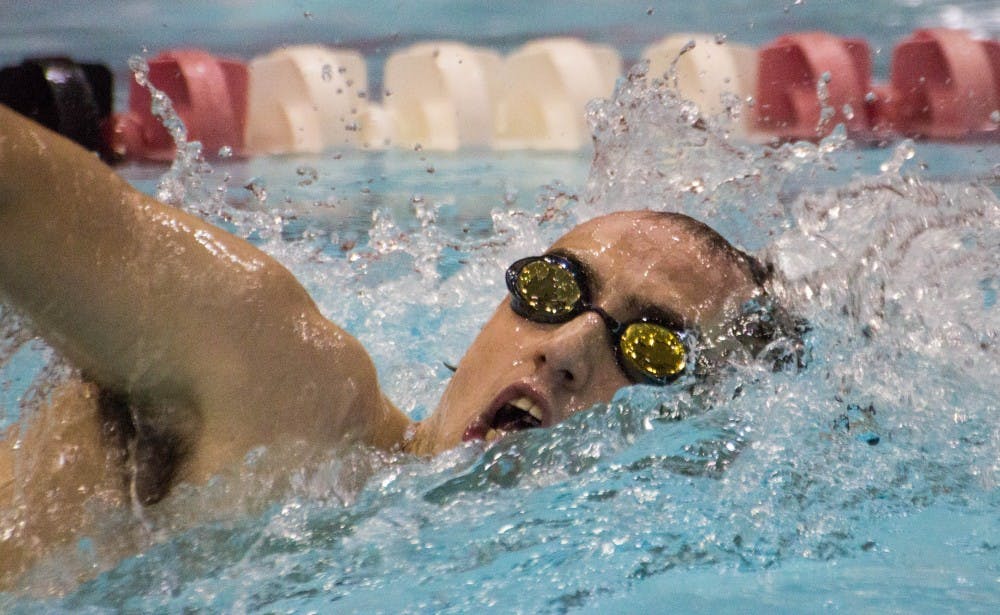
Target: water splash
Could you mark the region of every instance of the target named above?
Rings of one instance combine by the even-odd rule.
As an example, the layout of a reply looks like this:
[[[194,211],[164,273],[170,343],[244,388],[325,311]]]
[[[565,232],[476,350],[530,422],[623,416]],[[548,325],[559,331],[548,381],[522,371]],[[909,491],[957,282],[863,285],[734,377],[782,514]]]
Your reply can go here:
[[[174,141],[175,152],[170,171],[162,177],[157,188],[156,197],[161,201],[182,208],[197,202],[213,202],[206,188],[206,179],[212,171],[203,158],[201,143],[197,141],[188,141],[188,134],[183,121],[174,109],[172,101],[165,93],[154,86],[149,78],[149,65],[142,56],[132,56],[127,63],[137,84],[149,91],[151,102],[151,112],[161,123]]]
[[[267,198],[266,181],[256,178],[251,180],[243,187],[253,195],[251,207],[239,209],[232,207],[230,192],[231,175],[223,172],[219,178],[216,169],[204,158],[202,144],[198,141],[189,141],[186,128],[167,94],[155,87],[149,79],[149,65],[141,55],[129,58],[129,67],[136,82],[149,91],[151,99],[151,111],[169,133],[174,142],[174,155],[169,170],[161,176],[154,195],[158,200],[223,226],[243,238],[255,238],[264,242],[279,240],[283,226],[281,213],[269,212],[265,206]],[[221,159],[232,156],[232,149],[219,151]]]
[[[700,219],[712,220],[713,226],[737,245],[755,251],[771,242],[775,227],[795,225],[785,205],[807,184],[826,174],[832,177],[838,170],[836,156],[852,148],[842,125],[817,143],[797,142],[762,148],[741,141],[734,131],[734,123],[743,111],[744,103],[734,98],[727,112],[718,116],[704,116],[695,104],[683,99],[672,85],[669,71],[664,79],[650,78],[640,63],[620,82],[612,99],[592,102],[587,112],[594,133],[595,153],[582,209],[582,219],[608,211],[649,208],[682,212]]]

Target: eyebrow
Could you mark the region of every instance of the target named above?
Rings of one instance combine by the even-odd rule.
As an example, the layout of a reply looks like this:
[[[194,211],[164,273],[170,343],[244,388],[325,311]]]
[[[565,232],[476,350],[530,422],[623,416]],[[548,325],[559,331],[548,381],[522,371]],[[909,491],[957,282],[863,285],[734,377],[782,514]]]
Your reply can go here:
[[[654,304],[645,299],[632,295],[624,297],[626,312],[655,320],[675,330],[682,331],[694,328],[693,323],[688,323],[686,319],[675,309]],[[588,263],[576,253],[565,249],[554,249],[545,253],[562,257],[572,261],[578,265],[586,278],[592,286],[589,290],[593,298],[599,296],[604,289],[604,281]],[[627,319],[620,322],[628,322],[633,319]],[[617,315],[612,317],[618,319]]]
[[[647,300],[638,298],[630,295],[625,297],[624,301],[628,312],[638,314],[642,317],[649,318],[678,331],[693,329],[695,325],[687,322],[681,314],[673,308],[665,307],[650,303]]]
[[[602,277],[598,275],[596,271],[593,267],[577,254],[569,250],[559,248],[547,251],[546,254],[557,256],[568,259],[579,266],[585,277],[590,282],[591,286],[588,290],[595,296],[603,290],[604,286],[604,281]]]

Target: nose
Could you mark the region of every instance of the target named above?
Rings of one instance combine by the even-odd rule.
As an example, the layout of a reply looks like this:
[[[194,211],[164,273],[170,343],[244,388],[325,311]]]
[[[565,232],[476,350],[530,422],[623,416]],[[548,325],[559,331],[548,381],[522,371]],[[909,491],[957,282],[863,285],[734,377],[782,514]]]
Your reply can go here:
[[[605,324],[599,315],[593,312],[587,312],[566,323],[554,326],[550,333],[535,349],[534,360],[537,368],[551,379],[553,385],[571,390],[577,390],[585,386],[594,374],[594,370],[602,368],[601,362],[612,359],[613,355],[607,340],[608,335]]]

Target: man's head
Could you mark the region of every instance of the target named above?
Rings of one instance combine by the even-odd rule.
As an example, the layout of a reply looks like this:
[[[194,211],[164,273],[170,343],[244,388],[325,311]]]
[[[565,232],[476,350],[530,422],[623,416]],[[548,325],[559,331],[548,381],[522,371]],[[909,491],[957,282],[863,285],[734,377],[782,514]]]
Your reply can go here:
[[[606,316],[621,324],[645,318],[668,325],[699,346],[695,351],[703,358],[719,357],[737,344],[730,330],[744,302],[761,295],[764,273],[755,261],[730,245],[710,227],[681,214],[641,211],[610,214],[581,224],[559,239],[547,252],[580,269],[592,308],[579,311],[566,321],[555,323],[537,322],[516,313],[508,296],[483,328],[460,363],[435,413],[419,426],[414,448],[421,452],[436,453],[453,447],[468,438],[491,438],[513,428],[554,425],[578,411],[610,400],[618,389],[635,382],[635,374],[624,371]]]

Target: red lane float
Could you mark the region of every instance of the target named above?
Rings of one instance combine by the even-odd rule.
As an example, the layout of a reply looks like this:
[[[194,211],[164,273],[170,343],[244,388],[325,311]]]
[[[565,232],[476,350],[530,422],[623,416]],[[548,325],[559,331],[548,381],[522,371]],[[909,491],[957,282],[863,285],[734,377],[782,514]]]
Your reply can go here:
[[[894,48],[889,84],[879,88],[873,123],[876,133],[936,139],[959,139],[974,136],[1000,136],[1000,42],[992,40],[974,40],[967,31],[947,29],[923,29],[917,31]]]
[[[866,100],[871,82],[870,52],[867,43],[861,39],[841,38],[819,31],[783,35],[759,51],[756,103],[753,110],[754,129],[778,138],[814,140],[828,135],[837,124],[844,124],[849,134],[864,134],[870,130]]]
[[[217,57],[199,49],[178,49],[164,52],[149,61],[148,81],[170,98],[174,109],[185,125],[188,140],[201,141],[205,155],[213,156],[226,146],[235,154],[243,153],[244,146],[243,136],[246,117],[248,78],[246,64],[237,60]],[[129,112],[116,118],[110,139],[114,150],[125,157],[170,160],[174,157],[175,145],[171,136],[151,110],[152,96],[147,88],[133,81],[130,88]]]

